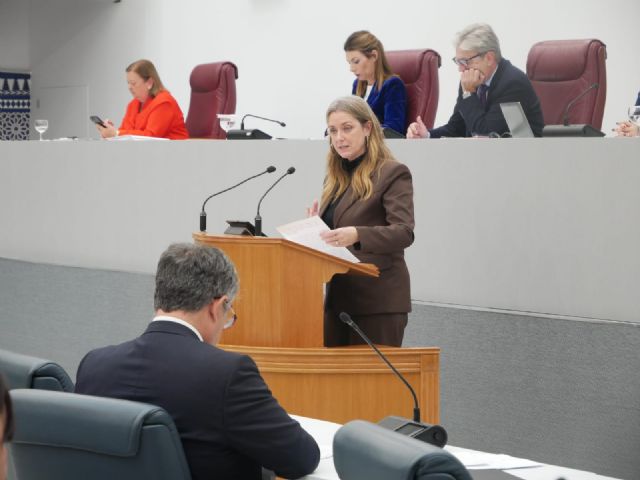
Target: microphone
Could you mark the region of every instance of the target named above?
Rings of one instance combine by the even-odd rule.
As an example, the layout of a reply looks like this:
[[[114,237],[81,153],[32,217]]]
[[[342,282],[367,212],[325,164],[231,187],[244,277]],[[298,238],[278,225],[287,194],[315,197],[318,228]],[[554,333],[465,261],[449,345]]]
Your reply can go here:
[[[563,116],[563,125],[568,127],[569,123],[569,113],[571,109],[577,101],[581,99],[588,93],[592,90],[600,88],[598,83],[592,83],[589,87],[576,97],[570,101],[565,109]]]
[[[414,401],[413,420],[420,423],[420,411],[416,394],[414,390],[404,377],[390,362],[370,340],[353,320],[350,315],[345,312],[341,312],[339,315],[340,320],[351,328],[372,348],[373,348],[378,355],[391,369],[395,374],[406,386],[409,389]]]
[[[270,191],[286,176],[294,173],[297,170],[293,167],[289,167],[285,173],[274,182],[271,186],[262,196],[259,201],[257,209],[257,213],[255,219],[255,236],[262,236],[262,219],[260,215],[260,207],[263,200]]]
[[[339,315],[340,320],[354,330],[378,355],[391,369],[410,391],[414,401],[413,417],[413,421],[409,421],[401,417],[393,416],[386,417],[377,424],[380,426],[442,448],[446,445],[448,438],[446,430],[441,425],[431,425],[421,422],[417,397],[414,390],[404,377],[390,362],[382,352],[377,348],[352,319],[350,315],[342,311]]]
[[[227,133],[227,139],[233,140],[252,139],[271,139],[272,137],[268,134],[258,129],[245,129],[244,125],[244,121],[247,117],[251,117],[279,124],[280,126],[284,127],[287,125],[281,121],[255,115],[251,114],[247,114],[242,117],[240,128],[241,129],[231,130]]]
[[[258,177],[267,173],[271,173],[276,171],[276,167],[270,165],[267,169],[259,173],[249,177],[234,185],[230,187],[215,193],[206,198],[203,203],[202,208],[200,215],[200,232],[206,232],[207,215],[205,209],[206,203],[212,198],[235,188],[250,180]]]
[[[255,115],[251,114],[245,114],[242,119],[241,122],[240,129],[244,131],[244,120],[248,117],[256,118],[276,123],[283,127],[286,127],[286,124],[284,122]]]

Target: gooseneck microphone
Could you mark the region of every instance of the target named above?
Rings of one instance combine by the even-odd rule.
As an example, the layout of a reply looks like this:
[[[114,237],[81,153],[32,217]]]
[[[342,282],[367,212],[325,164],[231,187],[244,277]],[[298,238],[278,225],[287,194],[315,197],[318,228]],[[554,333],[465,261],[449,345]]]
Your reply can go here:
[[[217,192],[211,195],[205,199],[202,205],[202,209],[200,215],[200,232],[206,232],[207,216],[205,209],[207,202],[212,198],[235,188],[250,180],[258,177],[263,175],[267,173],[271,173],[276,171],[276,167],[270,165],[267,169],[259,173],[249,177],[234,185],[223,190]]]
[[[592,90],[600,88],[598,83],[592,83],[589,87],[568,103],[565,109],[563,117],[563,125],[568,127],[569,123],[569,112],[576,102],[582,98]]]
[[[285,173],[275,181],[267,191],[263,194],[259,201],[257,208],[257,213],[255,219],[255,236],[262,236],[262,219],[260,215],[260,207],[263,200],[270,191],[286,176],[294,173],[297,170],[293,167],[289,167]]]
[[[281,121],[255,115],[251,114],[245,114],[242,118],[241,122],[240,129],[243,130],[245,129],[244,124],[244,120],[248,117],[256,118],[259,119],[276,123],[283,127],[287,127],[285,123]]]
[[[345,312],[341,312],[339,315],[340,320],[352,328],[378,355],[391,369],[395,374],[407,387],[413,397],[414,402],[413,419],[416,422],[420,422],[420,411],[417,397],[414,390],[404,377],[390,362],[382,352],[377,348],[352,319],[350,315]]]

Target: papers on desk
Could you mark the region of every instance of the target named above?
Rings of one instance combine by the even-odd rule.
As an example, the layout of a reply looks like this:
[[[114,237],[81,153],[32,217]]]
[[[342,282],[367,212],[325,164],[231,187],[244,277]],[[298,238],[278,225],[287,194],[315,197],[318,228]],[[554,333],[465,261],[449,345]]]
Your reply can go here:
[[[155,137],[136,135],[123,135],[119,136],[107,138],[108,141],[167,141],[170,139],[164,138]]]
[[[277,227],[276,230],[286,239],[305,246],[337,257],[353,263],[359,263],[359,261],[346,247],[334,247],[327,244],[320,238],[320,232],[329,231],[329,227],[325,224],[319,216],[314,216]]]
[[[446,446],[445,449],[455,456],[467,469],[489,469],[502,470],[523,468],[536,467],[542,464],[530,460],[512,457],[504,454],[493,454],[469,450],[457,447]]]

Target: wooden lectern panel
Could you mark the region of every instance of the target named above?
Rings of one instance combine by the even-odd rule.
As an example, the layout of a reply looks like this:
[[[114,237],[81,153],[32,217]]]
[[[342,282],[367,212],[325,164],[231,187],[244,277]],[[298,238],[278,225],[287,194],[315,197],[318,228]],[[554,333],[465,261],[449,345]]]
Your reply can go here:
[[[250,355],[256,362],[269,387],[282,406],[290,413],[341,423],[356,419],[363,419],[376,422],[389,415],[397,415],[411,419],[413,412],[413,399],[407,388],[368,346],[313,349],[258,348],[253,347],[222,345],[225,350],[240,352]],[[439,348],[400,348],[384,347],[380,349],[414,388],[418,399],[423,421],[429,423],[439,423]]]
[[[196,242],[218,247],[230,257],[236,266],[240,281],[240,292],[233,305],[239,319],[234,327],[223,333],[222,344],[279,347],[320,347],[324,346],[323,331],[323,286],[335,273],[346,273],[377,276],[376,266],[361,264],[355,264],[282,239],[226,235],[216,236],[196,232],[193,237]]]

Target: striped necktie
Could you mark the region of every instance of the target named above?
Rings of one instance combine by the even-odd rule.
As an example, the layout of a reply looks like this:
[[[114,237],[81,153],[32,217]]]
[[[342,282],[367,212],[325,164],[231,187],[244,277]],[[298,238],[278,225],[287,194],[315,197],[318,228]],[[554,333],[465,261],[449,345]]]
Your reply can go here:
[[[488,89],[489,87],[487,85],[483,83],[477,87],[477,94],[480,101],[483,106],[486,106],[487,102],[487,95]]]

